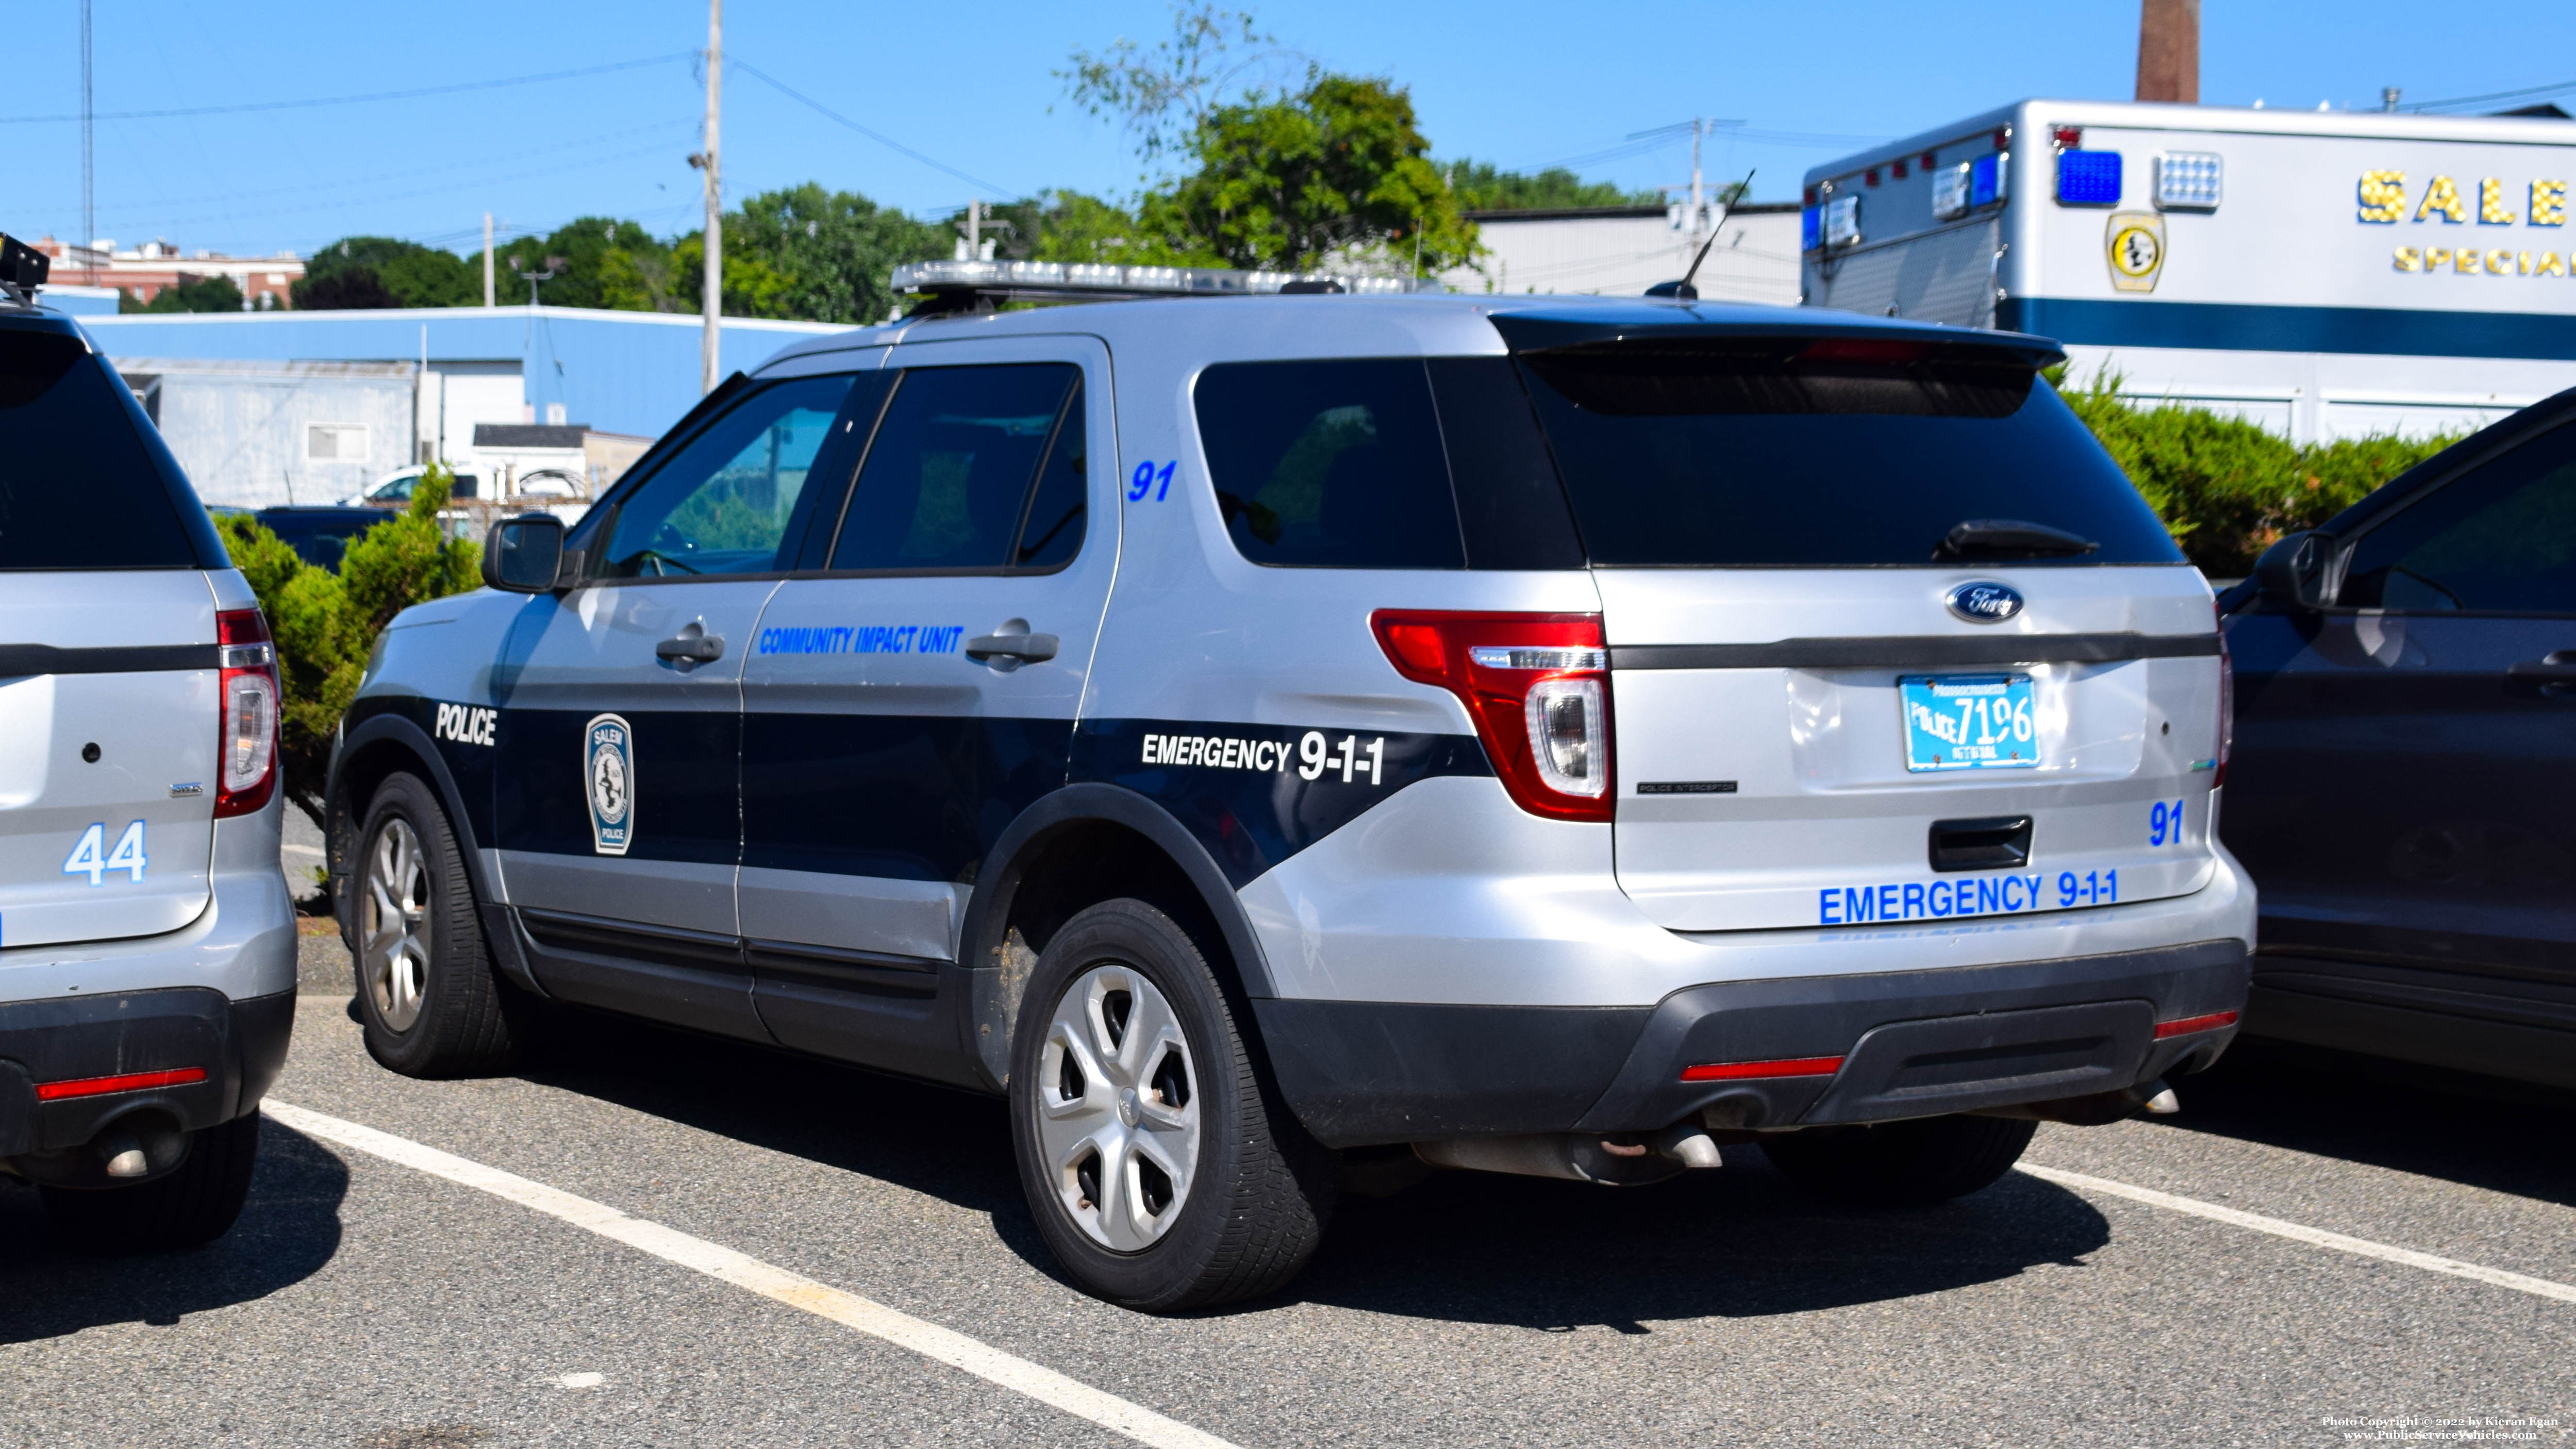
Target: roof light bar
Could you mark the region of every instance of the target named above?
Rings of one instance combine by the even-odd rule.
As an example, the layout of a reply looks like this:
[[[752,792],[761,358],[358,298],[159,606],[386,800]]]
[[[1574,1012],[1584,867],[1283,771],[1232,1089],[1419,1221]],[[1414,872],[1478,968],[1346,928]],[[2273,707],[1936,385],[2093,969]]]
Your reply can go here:
[[[935,260],[901,264],[892,271],[895,292],[1018,300],[1115,300],[1188,296],[1231,296],[1327,293],[1402,294],[1446,289],[1428,279],[1329,273],[1289,273],[1229,269],[1056,263],[1012,260]]]

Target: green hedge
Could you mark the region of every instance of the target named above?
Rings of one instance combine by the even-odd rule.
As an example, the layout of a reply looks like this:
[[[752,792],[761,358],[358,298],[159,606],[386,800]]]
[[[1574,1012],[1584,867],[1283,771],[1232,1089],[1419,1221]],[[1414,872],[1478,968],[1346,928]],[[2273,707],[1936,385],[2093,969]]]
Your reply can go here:
[[[2243,578],[2263,549],[2286,533],[2316,526],[2462,436],[2453,432],[2419,440],[2381,434],[2317,445],[2295,445],[2249,421],[2181,405],[2140,406],[2118,396],[2119,375],[2101,371],[2082,387],[2068,387],[2063,366],[2050,372],[2066,401],[2116,459],[2195,564],[2214,578]]]

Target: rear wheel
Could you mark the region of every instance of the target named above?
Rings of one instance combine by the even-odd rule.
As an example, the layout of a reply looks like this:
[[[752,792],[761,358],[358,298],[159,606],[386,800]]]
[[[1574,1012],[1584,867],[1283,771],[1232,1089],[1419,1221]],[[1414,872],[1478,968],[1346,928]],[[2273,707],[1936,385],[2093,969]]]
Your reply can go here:
[[[1175,1311],[1258,1296],[1286,1283],[1312,1254],[1331,1206],[1332,1162],[1286,1113],[1268,1106],[1233,1012],[1196,941],[1163,911],[1124,898],[1089,907],[1064,924],[1042,953],[1019,1014],[1009,1083],[1015,1147],[1025,1193],[1047,1244],[1080,1287],[1108,1301],[1148,1311]]]
[[[195,1247],[218,1237],[235,1222],[245,1202],[256,1155],[260,1118],[257,1112],[192,1134],[188,1155],[174,1171],[146,1183],[102,1189],[75,1189],[46,1186],[39,1189],[50,1219],[63,1241],[86,1251],[105,1253],[143,1253]]]
[[[355,891],[357,1000],[366,1046],[375,1059],[394,1071],[419,1078],[487,1074],[507,1066],[521,1033],[524,1006],[494,974],[461,850],[436,798],[426,783],[405,772],[388,776],[375,792],[362,832]]]
[[[2035,1133],[2036,1121],[1956,1115],[1861,1126],[1813,1128],[1789,1134],[1766,1135],[1761,1143],[1766,1156],[1803,1190],[1835,1201],[1864,1206],[1919,1206],[1951,1200],[1991,1185],[2013,1166]]]

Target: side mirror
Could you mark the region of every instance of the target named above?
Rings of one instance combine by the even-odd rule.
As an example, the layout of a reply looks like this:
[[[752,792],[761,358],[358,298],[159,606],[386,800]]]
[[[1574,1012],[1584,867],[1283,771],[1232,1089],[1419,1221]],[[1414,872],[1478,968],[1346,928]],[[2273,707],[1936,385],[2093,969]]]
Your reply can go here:
[[[2332,536],[2318,531],[2304,531],[2283,537],[2270,546],[2255,563],[2254,576],[2258,600],[2271,608],[2288,612],[2313,612],[2326,604],[2328,566],[2335,541]]]
[[[535,513],[496,520],[489,528],[481,561],[483,582],[497,590],[532,594],[549,592],[556,587],[564,559],[564,527],[561,520],[549,514]]]

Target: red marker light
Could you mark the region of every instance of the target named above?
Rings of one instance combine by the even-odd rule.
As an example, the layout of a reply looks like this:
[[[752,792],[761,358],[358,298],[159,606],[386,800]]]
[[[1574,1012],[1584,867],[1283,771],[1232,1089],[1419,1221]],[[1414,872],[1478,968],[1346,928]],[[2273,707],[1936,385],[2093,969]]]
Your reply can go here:
[[[2052,129],[2052,142],[2059,149],[2072,150],[2081,149],[2083,133],[2081,127],[2062,126]]]
[[[160,1087],[195,1084],[207,1080],[205,1069],[191,1067],[39,1084],[36,1089],[39,1101],[52,1101],[112,1094]]]
[[[1841,1056],[1822,1057],[1731,1063],[1701,1064],[1684,1068],[1679,1077],[1682,1082],[1696,1082],[1829,1076],[1839,1071],[1845,1059]]]
[[[2159,1023],[2155,1028],[2154,1035],[2158,1040],[2218,1029],[2233,1025],[2237,1022],[2239,1014],[2232,1010]]]

